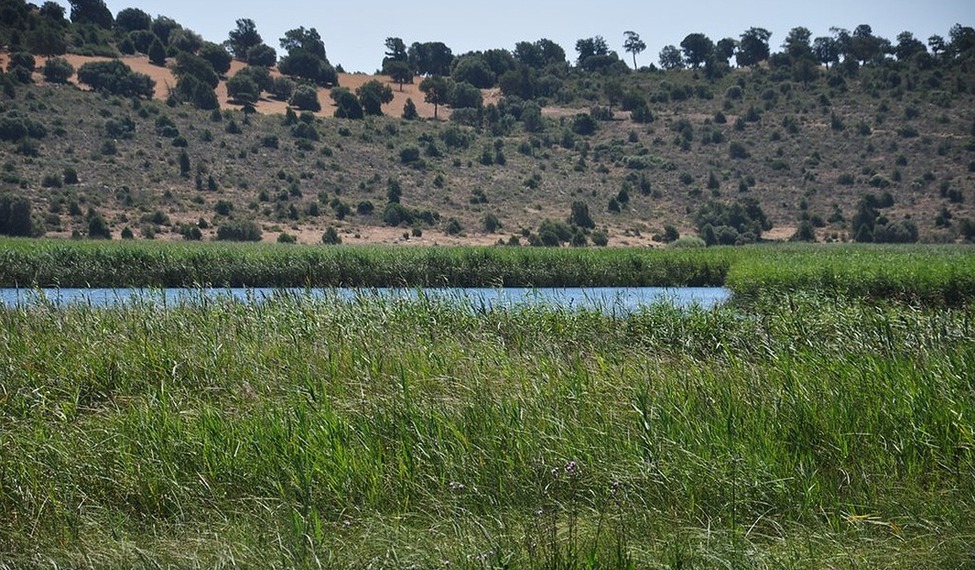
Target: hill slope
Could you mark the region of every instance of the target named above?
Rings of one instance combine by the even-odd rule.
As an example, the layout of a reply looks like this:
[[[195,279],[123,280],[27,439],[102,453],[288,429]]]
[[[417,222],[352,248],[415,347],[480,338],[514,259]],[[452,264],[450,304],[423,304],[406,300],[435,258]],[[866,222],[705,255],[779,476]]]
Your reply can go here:
[[[205,238],[215,236],[215,227],[231,219],[256,219],[268,240],[285,231],[304,242],[319,242],[326,228],[335,226],[343,242],[492,243],[536,234],[542,220],[566,221],[574,201],[586,204],[597,229],[608,235],[610,245],[647,245],[670,224],[684,234],[696,232],[694,215],[706,201],[756,200],[773,226],[765,237],[787,239],[803,218],[815,222],[818,240],[850,239],[851,223],[864,193],[890,193],[881,215],[890,221],[911,219],[925,241],[955,240],[960,220],[973,218],[975,154],[975,82],[965,66],[931,71],[893,63],[883,68],[863,68],[851,78],[821,71],[806,85],[774,69],[738,69],[714,80],[695,70],[634,72],[622,79],[624,89],[648,98],[654,122],[637,123],[616,108],[610,120],[595,121],[595,133],[584,134],[591,105],[603,104],[592,115],[606,115],[606,84],[615,80],[592,74],[568,77],[566,87],[577,95],[569,106],[547,105],[540,125],[524,125],[525,104],[487,93],[481,128],[433,120],[406,121],[399,118],[407,95],[417,104],[422,118],[432,115],[415,85],[408,85],[383,109],[389,116],[356,121],[334,118],[326,89],[319,93],[324,112],[287,125],[282,102],[261,101],[258,115],[246,116],[221,97],[225,109],[220,117],[185,106],[170,108],[161,101],[134,101],[83,91],[72,85],[21,85],[0,106],[1,116],[25,116],[45,126],[49,135],[26,145],[4,142],[1,190],[28,197],[49,235],[86,234],[89,207],[105,216],[115,237],[128,227],[139,237],[181,238],[180,225],[201,225]],[[384,218],[391,187],[404,207]],[[371,77],[342,75],[339,83],[353,88]],[[157,98],[165,92],[167,69],[157,68]],[[502,225],[493,233],[484,229],[487,215]],[[77,172],[78,184],[64,184],[65,170]],[[142,70],[151,67],[139,57],[124,61]],[[189,170],[181,174],[180,153],[186,150]]]

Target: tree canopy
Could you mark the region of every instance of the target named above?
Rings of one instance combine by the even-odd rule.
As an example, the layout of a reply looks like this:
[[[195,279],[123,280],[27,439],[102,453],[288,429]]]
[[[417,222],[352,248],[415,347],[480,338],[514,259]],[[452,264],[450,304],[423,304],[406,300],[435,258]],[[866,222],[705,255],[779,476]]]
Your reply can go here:
[[[68,0],[71,7],[71,22],[78,24],[92,24],[105,29],[110,30],[113,28],[114,18],[111,12],[108,8],[103,0]]]
[[[647,47],[638,34],[632,31],[623,32],[626,37],[623,45],[626,52],[632,54],[633,60],[634,70],[638,69],[637,65],[636,56],[644,51]]]
[[[739,66],[743,67],[756,65],[768,59],[770,54],[769,41],[773,33],[763,28],[758,28],[752,27],[741,35],[738,50],[736,54],[736,61]]]
[[[250,49],[263,43],[263,39],[257,31],[255,21],[245,18],[236,20],[236,29],[229,31],[229,37],[226,44],[229,50],[234,57],[240,60],[246,60]]]
[[[694,68],[698,68],[702,64],[706,62],[712,55],[714,50],[714,44],[704,33],[693,33],[686,36],[680,44],[687,64]]]

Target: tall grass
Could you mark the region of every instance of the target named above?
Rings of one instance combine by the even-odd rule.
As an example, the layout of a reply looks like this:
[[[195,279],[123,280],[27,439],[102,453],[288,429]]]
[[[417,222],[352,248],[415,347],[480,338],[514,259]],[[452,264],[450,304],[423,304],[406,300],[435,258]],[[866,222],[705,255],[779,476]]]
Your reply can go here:
[[[763,298],[779,298],[785,294],[801,291],[819,291],[828,295],[873,300],[886,299],[915,304],[956,306],[970,302],[975,294],[975,248],[968,246],[844,246],[820,247],[792,247],[760,248],[740,256],[732,263],[725,283],[740,301],[753,302]]]
[[[746,313],[730,307],[681,310],[662,304],[625,316],[547,308],[480,309],[432,299],[398,300],[362,295],[350,300],[282,295],[263,303],[203,299],[162,309],[148,300],[111,308],[59,307],[40,301],[0,312],[0,561],[13,566],[257,566],[543,568],[699,566],[812,568],[826,566],[955,567],[970,563],[975,532],[975,321],[972,309],[919,309],[802,295]]]
[[[187,287],[197,285],[275,287],[501,286],[516,287],[596,286],[695,286],[721,283],[728,268],[728,250],[703,256],[689,251],[606,250],[543,248],[465,247],[437,247],[427,248],[367,246],[321,247],[288,246],[273,244],[223,244],[105,243],[7,239],[0,241],[0,286],[121,287]]]
[[[739,301],[749,304],[803,290],[862,299],[891,299],[914,304],[958,306],[969,302],[975,294],[975,249],[963,246],[766,246],[694,250],[592,249],[479,247],[315,247],[263,244],[105,243],[0,239],[0,287],[190,287],[203,285],[243,287],[471,287],[728,286]]]

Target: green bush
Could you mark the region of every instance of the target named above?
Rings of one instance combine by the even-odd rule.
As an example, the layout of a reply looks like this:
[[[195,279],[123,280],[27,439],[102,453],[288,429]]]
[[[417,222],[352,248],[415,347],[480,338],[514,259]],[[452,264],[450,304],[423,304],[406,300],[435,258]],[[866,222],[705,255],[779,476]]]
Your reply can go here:
[[[216,239],[220,241],[261,241],[263,232],[259,225],[253,221],[248,220],[246,221],[229,221],[218,226],[217,230]]]

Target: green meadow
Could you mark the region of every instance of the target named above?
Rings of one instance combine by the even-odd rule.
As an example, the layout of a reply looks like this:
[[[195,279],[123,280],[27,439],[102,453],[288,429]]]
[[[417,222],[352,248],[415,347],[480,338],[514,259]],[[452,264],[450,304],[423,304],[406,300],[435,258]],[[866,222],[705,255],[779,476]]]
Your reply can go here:
[[[194,282],[237,284],[229,275],[283,279],[245,284],[293,284],[303,266],[309,284],[379,284],[394,276],[405,284],[450,283],[592,284],[619,277],[622,284],[725,284],[736,294],[731,304],[708,309],[652,305],[629,315],[530,306],[489,310],[459,301],[282,293],[263,303],[207,298],[162,307],[148,298],[113,307],[57,306],[42,300],[0,309],[0,568],[690,568],[965,568],[975,564],[975,318],[971,297],[972,249],[768,248],[660,252],[491,249],[215,248],[3,242],[3,282],[34,272],[33,284],[63,283],[73,274],[36,260],[69,259],[93,284],[113,266],[139,284],[166,285],[164,267],[195,267]],[[673,281],[654,283],[654,276],[668,271]],[[477,270],[458,282],[466,263]]]

